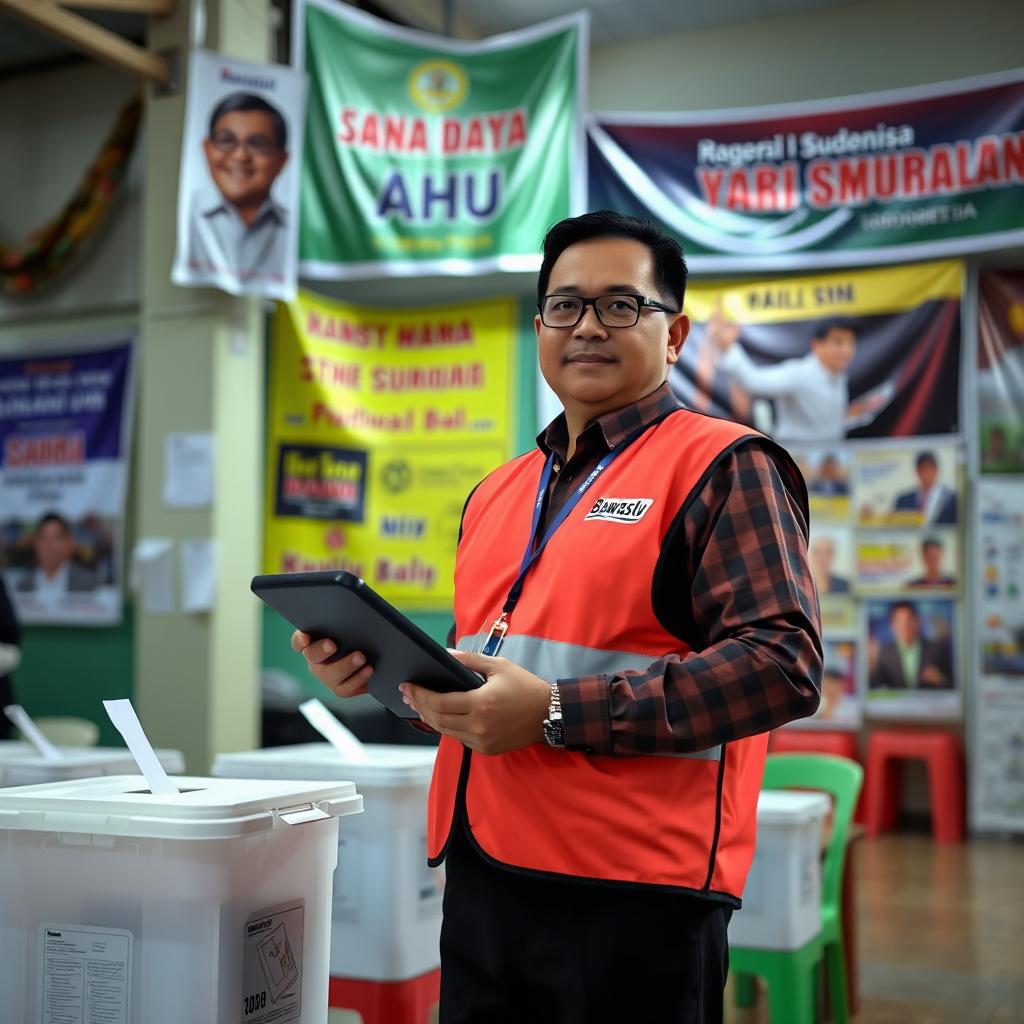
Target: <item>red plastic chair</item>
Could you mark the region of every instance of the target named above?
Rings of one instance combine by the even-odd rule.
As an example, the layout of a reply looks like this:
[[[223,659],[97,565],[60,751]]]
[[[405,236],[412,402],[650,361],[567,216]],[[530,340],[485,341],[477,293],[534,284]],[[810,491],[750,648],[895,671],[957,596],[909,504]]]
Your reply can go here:
[[[869,737],[866,775],[865,798],[866,823],[869,837],[874,838],[883,832],[894,829],[898,821],[900,788],[900,762],[909,759],[924,760],[928,769],[933,838],[939,843],[954,844],[962,841],[965,833],[963,758],[960,740],[954,733],[936,730],[920,731],[883,729],[876,731]]]
[[[839,731],[823,731],[808,729],[801,730],[790,728],[783,728],[772,731],[769,740],[769,753],[821,753],[844,757],[860,762],[856,736],[853,732]]]

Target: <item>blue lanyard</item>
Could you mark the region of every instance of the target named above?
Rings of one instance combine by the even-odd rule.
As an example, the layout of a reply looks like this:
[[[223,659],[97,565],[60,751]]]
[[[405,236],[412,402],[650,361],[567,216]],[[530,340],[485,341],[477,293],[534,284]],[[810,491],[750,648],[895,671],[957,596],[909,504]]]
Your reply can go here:
[[[548,527],[539,543],[534,547],[539,528],[543,505],[553,472],[554,454],[549,455],[542,473],[534,506],[530,536],[523,557],[519,574],[509,592],[498,619],[493,623],[479,653],[495,657],[499,652],[509,628],[508,619],[519,599],[527,573],[537,561],[548,543],[582,498],[598,478],[627,447],[643,433],[646,428],[642,428],[606,454],[569,497]]]
[[[553,472],[554,454],[550,454],[542,472],[534,508],[529,540],[524,553],[519,574],[512,586],[502,610],[502,619],[510,615],[519,600],[525,579],[530,569],[537,561],[548,543],[585,494],[602,474],[627,447],[642,434],[641,429],[607,453],[567,499],[545,532],[539,543],[534,547],[539,527],[543,505]]]

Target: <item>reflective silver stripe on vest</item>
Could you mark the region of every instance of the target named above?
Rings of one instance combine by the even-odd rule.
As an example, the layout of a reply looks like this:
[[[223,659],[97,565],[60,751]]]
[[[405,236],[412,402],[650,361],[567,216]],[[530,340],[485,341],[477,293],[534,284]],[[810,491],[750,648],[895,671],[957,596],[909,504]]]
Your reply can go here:
[[[645,671],[658,657],[653,655],[595,649],[569,643],[523,635],[507,635],[500,650],[500,656],[512,661],[543,679],[554,682],[558,679],[600,674],[614,674],[628,670]],[[721,759],[721,745],[712,748],[686,753],[660,754],[655,756],[682,757],[717,761]],[[480,650],[487,636],[484,632],[463,637],[457,642],[457,649],[471,652]]]

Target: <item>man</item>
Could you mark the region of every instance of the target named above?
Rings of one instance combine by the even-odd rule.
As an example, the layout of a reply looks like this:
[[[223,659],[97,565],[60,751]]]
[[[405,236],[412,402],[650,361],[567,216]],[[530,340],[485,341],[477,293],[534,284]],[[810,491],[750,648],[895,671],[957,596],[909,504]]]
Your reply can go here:
[[[921,544],[921,555],[924,568],[924,574],[908,581],[907,586],[911,588],[943,588],[956,587],[957,580],[946,572],[943,565],[944,557],[944,544],[938,537],[926,537]]]
[[[490,474],[467,500],[455,571],[457,658],[486,681],[472,693],[436,694],[406,683],[402,692],[425,724],[442,734],[429,803],[428,850],[433,865],[446,860],[440,1021],[444,1024],[607,1024],[624,1021],[721,1022],[728,920],[738,903],[753,852],[756,807],[769,729],[817,710],[822,656],[817,603],[806,560],[806,494],[794,464],[779,447],[746,427],[678,408],[665,381],[690,328],[681,311],[687,273],[679,245],[645,222],[603,211],[560,222],[545,237],[536,323],[541,371],[565,409],[538,438],[538,447]],[[372,670],[360,651],[332,660],[334,645],[297,632],[292,641],[315,675],[342,697],[362,691]]]
[[[889,623],[893,640],[880,645],[870,680],[870,689],[900,690],[917,689],[953,689],[952,669],[947,644],[921,638],[920,620],[916,607],[910,601],[897,601],[889,609]]]
[[[836,544],[834,538],[826,534],[818,534],[811,543],[809,550],[809,560],[813,577],[820,596],[850,594],[850,580],[833,572],[836,553]]]
[[[288,212],[271,197],[272,185],[287,163],[287,129],[283,114],[259,95],[235,92],[219,102],[212,112],[203,149],[215,188],[200,189],[193,197],[188,243],[184,261],[189,276],[208,279],[213,283],[224,283],[224,279],[242,284],[264,280],[281,281],[287,264]]]
[[[71,560],[77,545],[69,523],[63,516],[55,512],[49,512],[40,519],[35,531],[32,544],[35,555],[36,568],[20,580],[15,589],[20,593],[33,593],[40,598],[52,597],[57,598],[69,593],[81,593],[93,591],[97,585],[96,575],[94,571]]]
[[[813,495],[824,497],[849,497],[849,485],[839,460],[835,454],[827,453],[823,457],[819,465],[817,473],[808,483],[809,492]]]
[[[949,525],[957,523],[957,495],[951,488],[938,482],[939,469],[937,458],[932,451],[922,451],[916,457],[915,468],[919,483],[919,488],[898,494],[893,507],[894,516],[900,520],[912,514],[914,521],[926,525]]]
[[[749,396],[773,399],[775,407],[774,435],[783,441],[830,441],[844,438],[848,430],[868,423],[889,399],[891,389],[879,389],[853,403],[849,401],[848,369],[856,353],[856,335],[851,322],[837,319],[821,323],[813,330],[808,355],[765,365],[754,363],[739,343],[740,327],[718,316],[708,323],[708,339],[722,354],[718,364]]]

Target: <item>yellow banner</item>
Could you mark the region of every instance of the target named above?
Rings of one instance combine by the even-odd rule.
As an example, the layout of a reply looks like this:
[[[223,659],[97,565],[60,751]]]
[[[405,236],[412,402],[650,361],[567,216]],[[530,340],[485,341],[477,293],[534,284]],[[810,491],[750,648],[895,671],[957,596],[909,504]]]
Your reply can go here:
[[[265,570],[272,573],[332,569],[352,571],[390,602],[409,610],[447,609],[452,605],[454,557],[463,504],[472,487],[511,455],[517,303],[508,299],[418,309],[382,310],[342,304],[301,292],[294,303],[279,305],[274,321],[270,365]]]
[[[963,263],[953,260],[878,269],[834,272],[820,275],[779,278],[772,280],[694,284],[688,286],[685,301],[686,312],[696,323],[706,322],[716,312],[724,313],[728,318],[744,324],[774,323],[833,317],[894,313],[912,309],[929,300],[958,299],[962,291]]]

